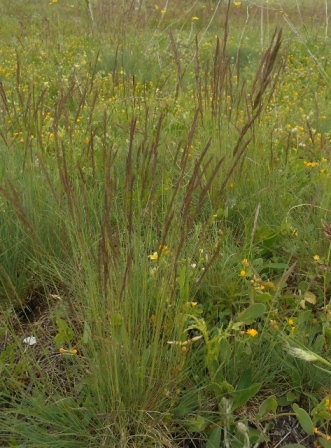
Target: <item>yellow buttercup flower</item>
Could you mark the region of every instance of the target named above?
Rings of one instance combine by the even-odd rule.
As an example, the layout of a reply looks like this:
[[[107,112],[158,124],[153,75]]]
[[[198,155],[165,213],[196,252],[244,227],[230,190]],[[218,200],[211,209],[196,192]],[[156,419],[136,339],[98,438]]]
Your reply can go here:
[[[151,260],[158,260],[158,252],[155,252],[147,257]]]
[[[234,5],[235,7],[239,7],[241,4],[241,2],[234,2]]]

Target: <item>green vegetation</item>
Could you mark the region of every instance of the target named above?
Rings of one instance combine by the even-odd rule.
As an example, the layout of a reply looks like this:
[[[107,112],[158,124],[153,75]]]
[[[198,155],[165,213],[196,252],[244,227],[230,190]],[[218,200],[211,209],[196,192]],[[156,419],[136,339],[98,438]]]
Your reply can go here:
[[[311,445],[318,440],[319,446],[330,447],[328,428],[330,420],[331,288],[331,178],[330,161],[331,135],[329,99],[330,66],[327,2],[246,1],[236,2],[180,0],[163,4],[157,1],[59,0],[2,0],[0,7],[0,346],[0,446],[69,448],[76,447],[157,447],[258,448],[274,442],[271,426],[286,414],[297,418]]]

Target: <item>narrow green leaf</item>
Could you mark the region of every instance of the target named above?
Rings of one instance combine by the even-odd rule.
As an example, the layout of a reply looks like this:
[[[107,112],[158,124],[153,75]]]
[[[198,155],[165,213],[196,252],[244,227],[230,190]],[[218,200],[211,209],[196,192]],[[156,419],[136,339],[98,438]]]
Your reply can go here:
[[[294,403],[292,407],[301,426],[305,432],[309,435],[313,435],[314,433],[314,426],[312,421],[309,415],[304,409],[299,407],[298,405]]]
[[[183,397],[182,397],[181,401],[178,406],[174,409],[174,414],[175,418],[181,418],[191,412],[198,407],[199,403],[197,398],[196,396],[192,394],[193,395],[187,395]]]
[[[91,339],[91,329],[88,323],[86,322],[84,322],[83,342],[85,344],[87,344]]]
[[[265,266],[267,268],[283,270],[288,268],[288,264],[286,263],[266,263]]]

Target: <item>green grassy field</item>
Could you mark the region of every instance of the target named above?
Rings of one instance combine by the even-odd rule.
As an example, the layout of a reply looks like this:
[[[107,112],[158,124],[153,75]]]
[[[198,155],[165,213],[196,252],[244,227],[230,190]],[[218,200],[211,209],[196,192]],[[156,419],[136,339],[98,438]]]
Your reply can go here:
[[[330,424],[331,282],[331,185],[330,44],[327,1],[171,1],[49,0],[2,0],[0,6],[0,431],[0,446],[15,447],[223,448],[331,446]],[[291,434],[283,438],[275,436],[275,427],[287,417],[298,420],[300,440]]]

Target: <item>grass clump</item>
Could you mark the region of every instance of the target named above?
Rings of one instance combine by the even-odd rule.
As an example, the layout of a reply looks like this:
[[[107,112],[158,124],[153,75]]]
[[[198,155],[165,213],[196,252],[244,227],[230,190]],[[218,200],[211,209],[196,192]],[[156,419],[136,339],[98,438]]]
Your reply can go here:
[[[234,447],[261,446],[274,440],[268,424],[288,413],[297,419],[310,438],[326,441],[329,416],[326,402],[329,371],[324,367],[330,352],[329,147],[327,84],[329,66],[325,49],[325,36],[307,36],[307,29],[292,19],[293,8],[244,2],[180,4],[166,7],[146,1],[126,4],[97,1],[63,3],[54,0],[45,3],[5,2],[1,5],[0,114],[0,297],[1,390],[0,442],[5,446]]]

